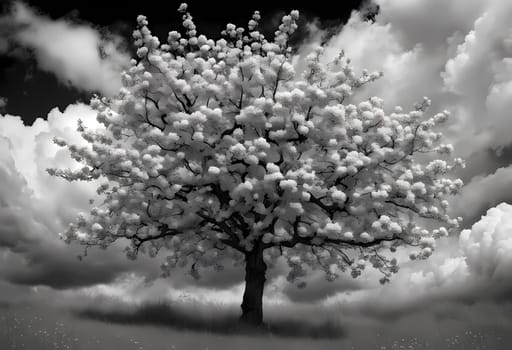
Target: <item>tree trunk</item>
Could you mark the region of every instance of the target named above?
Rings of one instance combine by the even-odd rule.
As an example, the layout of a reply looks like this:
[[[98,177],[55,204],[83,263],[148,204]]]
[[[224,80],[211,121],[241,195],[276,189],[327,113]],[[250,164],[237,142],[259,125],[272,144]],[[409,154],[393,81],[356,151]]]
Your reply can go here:
[[[263,315],[262,300],[265,281],[266,281],[265,274],[267,267],[263,259],[263,249],[256,244],[252,251],[246,253],[245,256],[246,264],[245,289],[241,306],[242,312],[241,320],[244,324],[255,327],[259,327],[263,325]]]

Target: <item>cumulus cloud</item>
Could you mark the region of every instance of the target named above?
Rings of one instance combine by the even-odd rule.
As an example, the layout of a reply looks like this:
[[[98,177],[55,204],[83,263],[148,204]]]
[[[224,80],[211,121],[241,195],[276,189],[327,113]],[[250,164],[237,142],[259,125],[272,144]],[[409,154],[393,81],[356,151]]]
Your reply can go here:
[[[381,23],[388,23],[392,25],[397,37],[402,44],[407,47],[413,47],[420,43],[430,49],[438,48],[447,45],[447,39],[457,33],[464,33],[468,31],[472,28],[473,21],[477,18],[484,12],[490,1],[483,2],[479,0],[452,0],[448,2],[441,0],[432,0],[428,1],[422,0],[403,1],[395,0],[374,0],[380,7],[380,12],[378,20]]]
[[[88,199],[94,197],[96,183],[70,183],[47,175],[45,168],[55,166],[73,166],[73,162],[67,153],[52,143],[53,136],[58,136],[78,141],[79,137],[76,131],[76,123],[79,117],[89,124],[93,124],[95,113],[87,106],[80,104],[70,106],[62,113],[56,108],[49,113],[47,121],[39,119],[31,126],[25,126],[19,117],[8,115],[0,116],[0,208],[0,278],[19,284],[34,285],[47,285],[57,288],[64,288],[109,282],[114,279],[121,273],[132,270],[143,272],[158,271],[158,267],[148,259],[132,263],[125,258],[121,246],[113,246],[107,254],[98,250],[89,250],[90,258],[81,263],[76,257],[84,248],[76,246],[68,246],[59,239],[58,235],[75,217],[78,212],[88,208]]]
[[[504,203],[502,203],[497,206],[489,210],[485,216],[479,221],[474,224],[471,229],[463,230],[460,236],[460,245],[470,271],[474,276],[480,276],[488,281],[493,281],[501,283],[507,283],[508,287],[512,286],[512,276],[509,274],[512,269],[512,205]]]
[[[40,69],[53,73],[63,83],[85,91],[101,92],[106,95],[116,94],[121,86],[120,73],[127,65],[130,58],[123,46],[123,40],[118,36],[111,34],[107,36],[91,25],[73,23],[64,19],[53,20],[21,2],[14,2],[10,12],[0,19],[0,32],[6,31],[9,39],[17,45],[28,49],[32,51]]]
[[[512,126],[509,116],[510,104],[512,69],[510,60],[512,56],[512,27],[507,19],[512,13],[512,8],[509,4],[505,5],[501,2],[491,1],[494,6],[489,6],[484,13],[474,21],[473,27],[465,36],[463,42],[458,45],[455,55],[446,62],[445,70],[442,74],[446,89],[455,93],[461,97],[461,112],[474,128],[474,134],[480,133],[479,142],[490,147],[499,148],[508,145],[512,140],[509,131]],[[482,134],[482,129],[487,131]]]
[[[512,167],[509,166],[500,168],[490,175],[474,177],[462,190],[460,194],[452,200],[452,210],[460,215],[464,217],[463,227],[469,227],[480,218],[481,215],[488,209],[493,207],[502,202],[512,202],[512,194],[507,189],[511,188],[512,184]]]

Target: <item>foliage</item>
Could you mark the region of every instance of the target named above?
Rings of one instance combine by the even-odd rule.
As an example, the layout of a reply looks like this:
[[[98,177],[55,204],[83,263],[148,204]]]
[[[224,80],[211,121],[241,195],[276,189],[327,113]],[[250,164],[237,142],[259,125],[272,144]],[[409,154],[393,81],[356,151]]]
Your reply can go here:
[[[400,245],[417,247],[411,258],[425,258],[431,255],[437,237],[443,236],[458,225],[458,219],[449,218],[447,196],[456,193],[463,183],[448,174],[464,161],[435,159],[434,154],[447,158],[453,147],[441,143],[441,133],[434,130],[450,116],[446,111],[430,117],[425,113],[431,102],[427,99],[407,113],[398,107],[388,115],[380,98],[354,103],[353,92],[381,75],[364,71],[359,77],[343,53],[327,63],[321,47],[309,54],[305,72],[297,72],[292,62],[294,55],[287,41],[297,28],[298,10],[284,16],[273,41],[267,40],[258,30],[260,14],[255,12],[246,30],[229,23],[217,41],[199,34],[185,3],[179,10],[183,15],[184,34],[172,30],[164,44],[151,34],[145,16],[138,16],[138,28],[134,33],[137,56],[123,76],[123,88],[115,98],[94,98],[91,103],[103,128],[93,131],[80,122],[78,129],[89,145],[82,148],[57,138],[56,143],[68,149],[72,157],[83,165],[78,169],[49,169],[49,173],[71,181],[101,179],[103,183],[98,189],[101,200],[88,214],[83,214],[62,236],[68,241],[77,240],[86,245],[108,246],[120,238],[131,240],[126,253],[133,259],[140,251],[154,256],[164,247],[168,252],[163,271],[190,264],[192,273],[197,276],[200,268],[213,267],[222,270],[223,263],[231,259],[242,263],[245,255],[257,244],[265,249],[264,260],[270,265],[283,255],[290,265],[289,282],[305,275],[307,266],[323,269],[329,281],[348,268],[356,278],[368,263],[382,272],[384,284],[398,268],[397,260],[384,251],[395,252]]]

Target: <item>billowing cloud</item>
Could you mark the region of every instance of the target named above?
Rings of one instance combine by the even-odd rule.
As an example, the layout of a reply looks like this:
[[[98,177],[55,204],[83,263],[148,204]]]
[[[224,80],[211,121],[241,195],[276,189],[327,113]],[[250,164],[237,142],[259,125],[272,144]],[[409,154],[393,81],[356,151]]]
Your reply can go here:
[[[53,20],[37,12],[32,8],[21,2],[14,2],[10,12],[0,19],[0,33],[4,27],[9,39],[17,45],[28,49],[32,51],[40,69],[53,73],[63,83],[81,90],[97,92],[107,95],[116,94],[121,86],[120,72],[129,64],[129,56],[123,46],[123,39],[113,34],[106,35],[90,25],[73,23],[64,19]],[[4,52],[8,50],[4,46]]]
[[[486,176],[479,176],[475,177],[469,182],[465,186],[457,197],[453,199],[452,204],[453,211],[459,213],[464,216],[464,221],[463,226],[468,227],[477,220],[479,220],[482,213],[502,202],[507,202],[512,203],[512,193],[506,189],[512,188],[512,167],[511,166],[500,168],[495,172]]]
[[[475,276],[481,277],[488,282],[506,283],[508,288],[512,287],[512,277],[510,273],[512,270],[512,205],[504,203],[501,204],[489,210],[485,216],[479,221],[474,224],[471,229],[463,230],[460,236],[460,245],[468,266],[470,272]]]
[[[473,27],[465,36],[463,41],[457,47],[455,55],[446,62],[445,70],[442,74],[446,89],[455,93],[462,98],[460,110],[472,125],[474,134],[480,133],[479,141],[485,145],[495,148],[506,146],[512,142],[509,131],[512,126],[509,116],[510,104],[512,69],[510,61],[512,57],[512,27],[508,20],[512,12],[512,6],[506,5],[502,2],[491,1],[492,5],[474,21]]]
[[[75,245],[69,246],[59,239],[58,235],[75,217],[79,211],[87,210],[89,198],[94,198],[96,183],[69,183],[61,179],[49,176],[44,169],[58,165],[60,167],[73,166],[73,162],[67,153],[52,143],[53,136],[60,136],[71,140],[80,141],[76,129],[76,123],[79,117],[89,124],[94,124],[94,112],[86,105],[79,104],[70,106],[62,113],[56,108],[49,113],[47,121],[39,119],[31,126],[25,126],[19,117],[8,115],[0,117],[0,210],[0,278],[19,284],[34,285],[47,285],[57,288],[65,288],[112,281],[121,273],[128,271],[150,271],[154,269],[153,275],[158,272],[158,267],[155,263],[142,259],[136,263],[128,261],[124,256],[121,244],[113,246],[107,254],[97,249],[90,249],[88,258],[81,262],[75,257],[83,252],[83,248]],[[156,265],[148,269],[148,264]]]
[[[413,0],[404,2],[399,0],[374,0],[380,7],[380,13],[378,17],[379,23],[388,23],[392,26],[398,40],[401,43],[406,47],[413,47],[420,43],[428,49],[435,49],[446,45],[448,39],[457,33],[465,33],[471,29],[473,23],[486,9],[490,3],[500,1],[460,0],[452,0],[448,2],[441,0]]]

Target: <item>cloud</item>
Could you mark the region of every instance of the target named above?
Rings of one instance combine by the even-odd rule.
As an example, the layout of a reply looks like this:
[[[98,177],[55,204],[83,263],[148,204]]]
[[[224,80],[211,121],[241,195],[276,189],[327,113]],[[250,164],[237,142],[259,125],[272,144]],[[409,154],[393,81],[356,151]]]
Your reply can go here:
[[[130,58],[123,46],[123,40],[118,36],[111,34],[107,35],[91,25],[73,23],[65,19],[52,20],[21,2],[14,2],[10,12],[0,19],[0,33],[3,29],[9,33],[9,39],[17,45],[28,49],[32,51],[40,69],[53,73],[63,83],[85,91],[99,92],[106,95],[112,95],[118,92],[121,85],[120,73],[128,64]]]
[[[483,14],[474,21],[473,27],[465,36],[463,42],[459,44],[455,55],[446,62],[445,70],[442,74],[446,89],[455,93],[462,98],[461,113],[465,114],[474,129],[480,132],[479,143],[495,148],[499,148],[508,145],[512,140],[509,131],[512,126],[509,116],[510,104],[512,69],[511,61],[512,55],[512,27],[507,19],[512,13],[512,5],[504,5],[494,1],[494,6],[490,6]],[[485,132],[481,133],[482,128]]]
[[[508,288],[512,287],[512,277],[509,272],[512,271],[512,205],[504,203],[502,203],[497,206],[489,210],[486,215],[469,229],[462,231],[459,242],[470,272],[474,275],[480,277],[489,282],[506,283]]]
[[[297,287],[297,285],[288,283],[283,277],[277,280],[274,284],[274,290],[280,293],[273,293],[276,297],[281,296],[286,301],[294,303],[310,303],[321,302],[327,298],[340,293],[348,293],[366,288],[367,287],[364,283],[357,279],[352,278],[348,273],[343,273],[334,281],[327,281],[325,278],[325,273],[321,271],[312,271],[306,279],[307,283],[306,287],[302,288]]]
[[[468,227],[480,218],[481,214],[488,209],[493,207],[502,202],[512,202],[512,194],[505,189],[511,188],[512,184],[512,166],[499,168],[492,174],[485,176],[479,176],[475,177],[462,189],[460,194],[451,201],[453,212],[464,217],[463,227]]]
[[[8,115],[0,116],[0,207],[0,278],[19,284],[32,285],[46,285],[58,288],[65,288],[90,285],[97,283],[107,283],[126,271],[143,271],[153,276],[158,269],[155,263],[143,258],[136,262],[125,259],[122,245],[115,245],[106,253],[97,249],[90,249],[88,258],[81,262],[75,257],[84,250],[76,245],[69,246],[59,239],[58,234],[74,219],[78,212],[88,209],[88,199],[93,197],[97,183],[69,183],[61,179],[49,176],[44,169],[58,165],[60,167],[73,166],[73,162],[67,153],[52,143],[53,136],[60,136],[71,140],[80,141],[76,129],[76,122],[80,117],[89,125],[94,124],[95,113],[85,104],[71,105],[62,113],[56,108],[49,113],[47,121],[39,119],[31,126],[25,126],[19,117]]]
[[[441,0],[413,0],[404,2],[399,0],[378,0],[374,1],[380,6],[380,12],[378,19],[380,23],[390,23],[393,27],[398,41],[407,47],[412,47],[420,43],[430,49],[434,49],[447,44],[447,39],[457,32],[466,32],[471,29],[473,21],[481,15],[485,10],[486,5],[494,1],[489,1],[483,2],[479,0],[452,0],[448,2]]]

